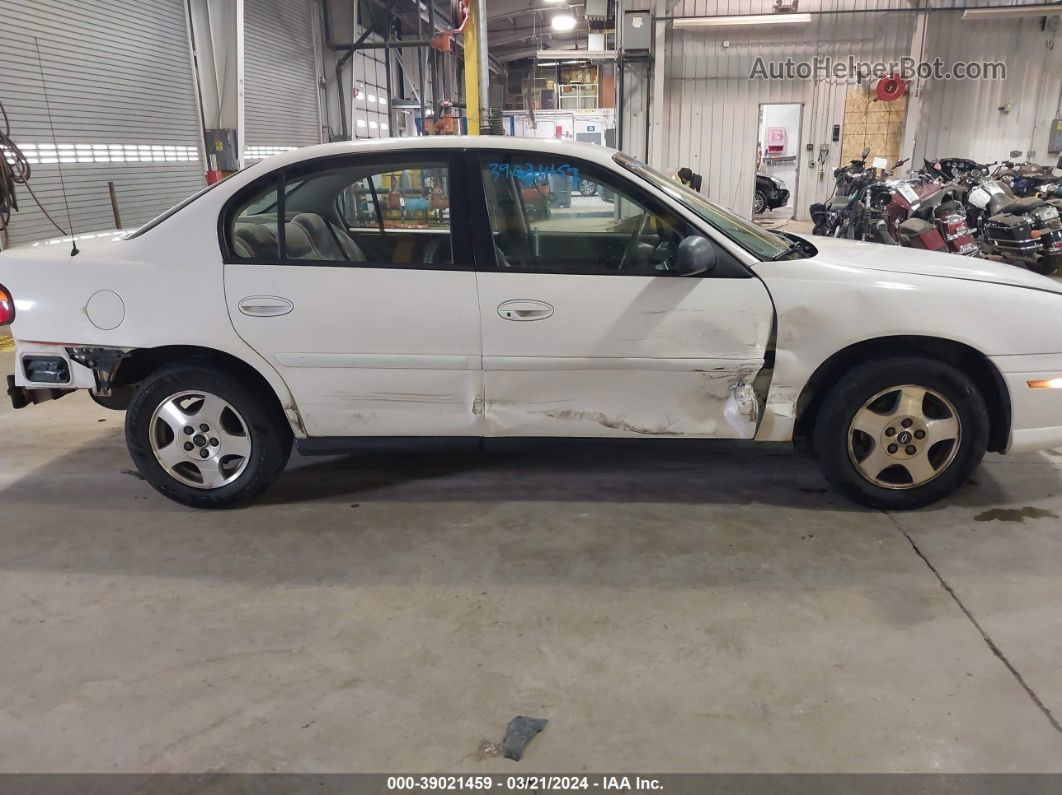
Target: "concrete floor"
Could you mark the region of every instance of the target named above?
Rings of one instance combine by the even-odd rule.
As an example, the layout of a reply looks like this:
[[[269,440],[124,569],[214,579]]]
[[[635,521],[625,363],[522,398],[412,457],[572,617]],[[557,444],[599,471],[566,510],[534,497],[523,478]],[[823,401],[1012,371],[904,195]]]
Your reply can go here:
[[[1062,733],[1051,715],[1062,716],[1062,453],[991,458],[953,500],[920,513],[893,515],[857,509],[830,492],[808,460],[773,449],[734,447],[477,455],[372,455],[340,459],[297,459],[262,503],[240,512],[201,513],[167,502],[129,472],[119,414],[103,411],[81,394],[19,412],[0,406],[0,771],[655,771],[1061,771]],[[481,753],[517,713],[550,719],[520,764]],[[0,373],[10,372],[11,353],[0,354]]]

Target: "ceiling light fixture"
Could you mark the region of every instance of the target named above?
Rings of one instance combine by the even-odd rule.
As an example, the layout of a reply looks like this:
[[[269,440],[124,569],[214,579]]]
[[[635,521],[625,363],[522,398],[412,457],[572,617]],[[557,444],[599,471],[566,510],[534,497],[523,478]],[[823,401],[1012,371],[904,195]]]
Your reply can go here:
[[[777,24],[805,24],[811,22],[812,17],[811,13],[778,13],[780,14],[723,16],[693,17],[682,17],[674,20],[674,28],[680,28],[736,27],[741,26]]]
[[[566,31],[570,31],[574,29],[576,25],[576,20],[574,16],[569,14],[559,14],[552,17],[551,22],[551,26],[553,30],[562,32]]]
[[[589,50],[541,50],[534,53],[537,61],[551,61],[572,62],[573,56],[577,56],[579,61],[615,61],[618,53],[614,50],[593,51]]]
[[[1055,4],[1048,6],[1039,5],[1025,7],[1021,6],[991,7],[964,10],[963,20],[986,20],[1012,18],[1045,16],[1058,14],[1062,13],[1062,6]]]

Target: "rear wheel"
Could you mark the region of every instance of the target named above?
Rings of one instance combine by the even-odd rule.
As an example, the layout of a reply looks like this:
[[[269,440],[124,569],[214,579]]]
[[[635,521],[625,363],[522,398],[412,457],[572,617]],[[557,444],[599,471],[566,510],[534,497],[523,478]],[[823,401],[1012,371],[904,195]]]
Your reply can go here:
[[[182,504],[200,508],[228,508],[243,505],[254,499],[274,480],[286,464],[293,442],[290,428],[269,401],[251,391],[227,373],[212,366],[195,362],[163,368],[144,381],[131,401],[126,418],[126,443],[139,472],[159,493]]]
[[[958,369],[935,360],[918,358],[896,358],[867,363],[850,371],[831,389],[820,408],[814,432],[814,444],[824,476],[855,502],[875,508],[904,509],[923,507],[946,496],[966,481],[983,457],[987,445],[989,422],[984,400],[973,383]]]
[[[1062,254],[1056,254],[1045,257],[1034,264],[1030,264],[1029,268],[1037,273],[1044,275],[1055,275],[1061,266],[1062,268]]]

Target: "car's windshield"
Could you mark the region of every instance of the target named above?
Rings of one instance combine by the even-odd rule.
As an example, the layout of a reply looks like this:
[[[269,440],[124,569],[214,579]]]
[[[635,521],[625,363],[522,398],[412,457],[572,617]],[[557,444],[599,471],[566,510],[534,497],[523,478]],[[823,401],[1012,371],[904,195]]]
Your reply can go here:
[[[620,152],[614,156],[615,161],[630,171],[663,191],[728,238],[761,259],[769,260],[783,255],[790,248],[790,242],[743,219],[731,212],[707,200],[698,193],[624,153]]]

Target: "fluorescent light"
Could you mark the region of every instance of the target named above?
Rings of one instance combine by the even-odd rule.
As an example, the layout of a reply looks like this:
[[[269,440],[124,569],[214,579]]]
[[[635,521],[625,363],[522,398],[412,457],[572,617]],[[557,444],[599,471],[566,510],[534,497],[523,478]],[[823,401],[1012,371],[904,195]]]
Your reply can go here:
[[[776,13],[763,15],[708,16],[704,17],[686,17],[674,19],[674,28],[730,27],[754,25],[781,24],[796,24],[811,23],[812,15],[808,13]]]
[[[1062,13],[1062,6],[1055,5],[1051,6],[1023,6],[995,7],[964,10],[963,20],[986,20],[1006,18],[1031,17],[1037,17]]]
[[[535,53],[535,56],[538,61],[569,61],[575,56],[579,61],[593,61],[616,60],[617,56],[617,51],[613,50],[597,51],[583,50],[540,50]]]
[[[557,14],[551,18],[551,26],[554,31],[569,31],[574,29],[576,25],[576,20],[574,16],[569,14]]]

